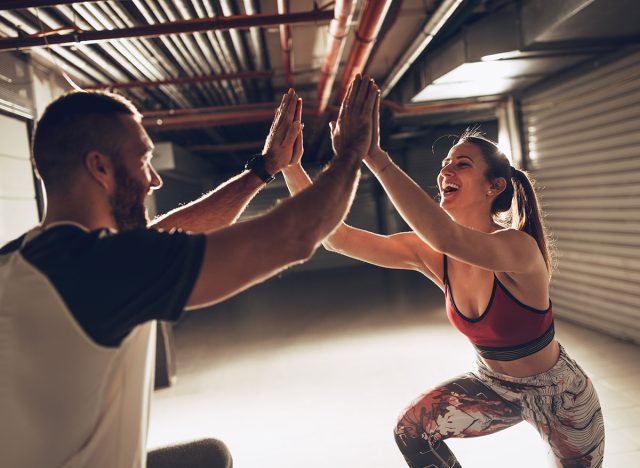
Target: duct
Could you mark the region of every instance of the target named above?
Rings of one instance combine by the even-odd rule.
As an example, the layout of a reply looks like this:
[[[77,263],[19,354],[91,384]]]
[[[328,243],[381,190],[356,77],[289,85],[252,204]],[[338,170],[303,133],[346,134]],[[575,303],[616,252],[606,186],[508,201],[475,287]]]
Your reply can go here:
[[[345,93],[349,84],[355,75],[362,72],[373,47],[374,42],[379,32],[388,10],[391,5],[391,0],[367,0],[363,9],[352,47],[345,66],[341,83],[339,100],[341,100]]]
[[[352,0],[337,0],[334,7],[334,17],[330,23],[329,32],[329,38],[327,50],[321,70],[321,73],[318,85],[318,113],[321,114],[326,110],[328,104],[339,65],[340,59],[346,43],[343,39],[347,36],[350,22],[355,4]]]
[[[444,0],[433,14],[429,18],[420,31],[420,36],[409,47],[396,63],[396,64],[381,87],[382,97],[386,96],[408,69],[420,55],[431,41],[442,28],[461,4],[463,0]]]
[[[271,110],[273,115],[273,110],[277,107],[279,103],[271,102],[263,102],[265,103],[246,104],[223,106],[212,106],[196,108],[187,108],[152,111],[144,112],[144,117],[152,118],[151,117],[159,118],[183,115],[193,115],[211,113],[238,112],[243,111],[266,110]]]
[[[412,97],[414,102],[464,98],[480,96],[513,94],[561,71],[585,61],[600,53],[614,50],[625,37],[636,41],[640,33],[640,24],[627,13],[636,4],[631,0],[569,0],[545,3],[544,15],[537,0],[529,0],[521,3],[508,4],[500,10],[478,20],[433,51],[416,67],[415,76],[419,80],[406,80],[398,91],[403,98]],[[604,17],[617,17],[619,21],[602,22]]]
[[[282,24],[279,26],[280,36],[280,44],[282,51],[282,56],[285,78],[286,88],[291,88],[294,86],[292,73],[291,52],[291,37],[289,25]],[[278,13],[282,15],[289,13],[289,0],[278,0],[277,3]]]

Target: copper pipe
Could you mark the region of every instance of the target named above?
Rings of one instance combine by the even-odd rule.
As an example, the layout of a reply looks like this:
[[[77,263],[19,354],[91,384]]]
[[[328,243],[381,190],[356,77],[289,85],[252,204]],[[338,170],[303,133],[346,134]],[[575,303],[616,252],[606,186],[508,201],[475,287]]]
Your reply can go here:
[[[351,0],[336,0],[334,10],[334,17],[331,22],[329,30],[329,41],[326,54],[324,60],[318,85],[318,113],[323,113],[327,108],[339,65],[339,60],[346,41],[342,40],[346,37],[348,29],[348,22],[351,17],[355,3]]]
[[[77,3],[82,3],[78,0],[59,0],[55,1],[51,0],[3,0],[0,4],[0,10],[7,10],[20,9],[34,7],[41,7]]]
[[[291,50],[292,42],[289,25],[282,24],[279,26],[280,36],[280,43],[282,51],[284,69],[286,85],[287,88],[293,88],[293,81],[291,57]],[[289,13],[289,0],[278,0],[277,2],[278,14],[284,15]]]
[[[201,114],[214,113],[224,114],[226,112],[250,111],[270,109],[274,115],[275,114],[275,110],[278,106],[278,103],[272,102],[268,102],[264,103],[257,103],[222,106],[213,106],[193,108],[188,108],[172,109],[153,111],[144,112],[142,117],[147,118],[168,117],[176,115]]]
[[[339,100],[342,100],[350,83],[355,75],[363,71],[388,10],[393,0],[366,0],[355,36],[354,42],[347,60],[343,74],[340,90]]]
[[[169,22],[161,24],[141,26],[113,30],[87,31],[69,34],[56,34],[45,37],[28,37],[0,39],[0,51],[25,49],[58,44],[71,45],[81,43],[93,43],[110,40],[137,37],[157,37],[162,35],[201,32],[213,30],[225,30],[237,28],[249,28],[257,26],[271,26],[285,24],[296,24],[328,21],[334,16],[331,11],[312,10],[307,12],[297,13],[291,13],[286,15],[270,14],[260,14],[248,16],[240,16],[205,18],[199,18]]]
[[[261,149],[264,145],[264,140],[259,140],[257,141],[251,141],[247,142],[213,145],[194,145],[186,147],[187,150],[200,153],[228,153],[245,151]]]
[[[156,81],[133,81],[125,83],[114,83],[97,85],[83,88],[87,90],[106,89],[129,89],[139,87],[153,87],[166,85],[187,84],[217,81],[229,80],[233,79],[271,77],[273,73],[272,71],[251,71],[247,72],[243,72],[215,75],[196,77],[187,77]]]
[[[174,117],[158,118],[153,117],[147,118],[143,118],[142,125],[147,129],[156,131],[175,130],[215,126],[221,126],[244,125],[248,123],[267,122],[273,119],[274,113],[272,109],[266,110],[259,110],[240,112],[214,113],[210,114],[187,115]]]

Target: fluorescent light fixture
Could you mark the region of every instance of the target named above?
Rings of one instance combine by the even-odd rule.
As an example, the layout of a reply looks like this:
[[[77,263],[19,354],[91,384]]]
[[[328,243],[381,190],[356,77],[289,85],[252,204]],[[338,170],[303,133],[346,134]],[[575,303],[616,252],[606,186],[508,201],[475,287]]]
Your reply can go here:
[[[415,102],[454,99],[505,94],[522,84],[533,80],[534,76],[530,74],[531,64],[524,60],[510,60],[508,61],[476,62],[463,64],[437,79],[417,94],[411,101]]]
[[[511,51],[494,54],[483,56],[481,59],[482,62],[489,62],[494,61],[511,59],[518,58],[522,55],[522,52],[518,50],[513,50],[515,51]]]

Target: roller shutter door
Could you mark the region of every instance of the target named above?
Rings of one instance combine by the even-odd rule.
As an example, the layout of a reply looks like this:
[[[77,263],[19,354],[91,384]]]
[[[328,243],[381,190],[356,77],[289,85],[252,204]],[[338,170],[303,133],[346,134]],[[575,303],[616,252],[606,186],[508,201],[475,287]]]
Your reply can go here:
[[[522,101],[523,130],[529,169],[537,180],[548,226],[555,241],[558,255],[558,267],[554,275],[551,288],[554,311],[557,315],[624,339],[640,342],[640,53],[634,53],[525,97]]]

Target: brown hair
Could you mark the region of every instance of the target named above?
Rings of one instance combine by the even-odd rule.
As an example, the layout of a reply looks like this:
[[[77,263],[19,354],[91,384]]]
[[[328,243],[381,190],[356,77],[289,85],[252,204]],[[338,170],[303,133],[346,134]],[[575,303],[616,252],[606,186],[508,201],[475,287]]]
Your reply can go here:
[[[111,157],[118,157],[121,141],[118,137],[125,129],[119,117],[129,115],[139,121],[141,117],[134,105],[124,97],[113,93],[98,91],[87,92],[83,91],[73,91],[62,96],[49,104],[36,126],[32,140],[32,161],[40,177],[48,188],[56,190],[64,188],[72,178],[75,171],[82,166],[82,159],[90,150],[97,150]]]
[[[492,203],[492,214],[497,218],[510,218],[510,227],[526,232],[535,239],[542,254],[550,276],[553,269],[552,256],[540,206],[534,187],[534,181],[527,172],[512,167],[507,157],[494,142],[484,137],[485,136],[475,128],[466,130],[459,138],[458,143],[471,143],[479,148],[488,166],[485,176],[490,182],[501,177],[507,181],[506,189]]]

